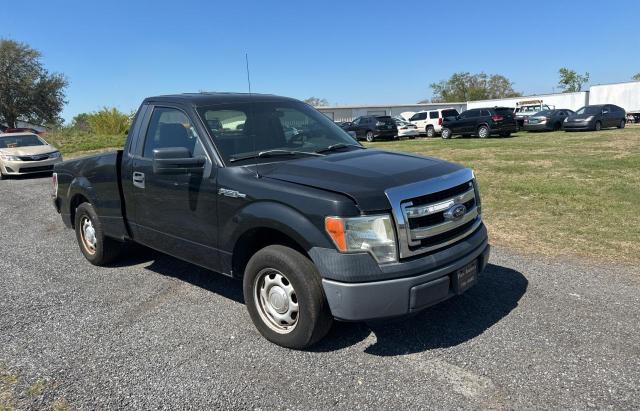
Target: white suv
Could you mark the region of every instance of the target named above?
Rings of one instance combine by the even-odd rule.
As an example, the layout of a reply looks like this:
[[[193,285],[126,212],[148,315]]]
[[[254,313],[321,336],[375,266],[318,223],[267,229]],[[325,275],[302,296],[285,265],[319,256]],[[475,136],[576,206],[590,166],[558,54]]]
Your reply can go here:
[[[460,113],[454,108],[445,108],[436,110],[422,111],[414,114],[410,119],[411,123],[417,126],[418,130],[421,134],[425,134],[429,137],[433,137],[441,132],[443,119],[447,117],[453,117],[458,115]]]

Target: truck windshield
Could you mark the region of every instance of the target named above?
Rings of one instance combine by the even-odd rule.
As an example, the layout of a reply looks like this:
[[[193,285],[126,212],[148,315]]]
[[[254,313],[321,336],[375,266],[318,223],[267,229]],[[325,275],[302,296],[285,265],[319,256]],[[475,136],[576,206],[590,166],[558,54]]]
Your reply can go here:
[[[238,162],[243,159],[256,161],[266,156],[257,156],[257,153],[273,150],[314,153],[340,143],[347,147],[358,144],[350,135],[323,114],[303,103],[292,101],[283,101],[269,102],[260,101],[256,102],[229,104],[199,107],[198,111],[226,163],[233,159]],[[294,156],[279,156],[277,160],[291,158]]]
[[[38,136],[34,135],[18,135],[14,136],[0,136],[0,149],[5,148],[15,148],[33,146],[40,146],[45,144]]]

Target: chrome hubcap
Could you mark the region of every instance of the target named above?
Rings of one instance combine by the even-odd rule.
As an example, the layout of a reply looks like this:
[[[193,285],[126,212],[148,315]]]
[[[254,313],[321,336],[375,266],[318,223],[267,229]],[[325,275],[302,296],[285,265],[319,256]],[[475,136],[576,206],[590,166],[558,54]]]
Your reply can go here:
[[[85,249],[91,254],[94,254],[96,251],[97,240],[94,226],[89,218],[85,216],[81,221],[81,235]]]
[[[260,271],[256,278],[254,285],[254,297],[257,308],[261,318],[271,329],[281,334],[286,334],[291,332],[297,324],[299,311],[297,296],[295,291],[289,280],[280,271],[271,268],[267,268]]]
[[[487,135],[487,129],[485,128],[481,128],[479,132],[479,136],[482,138],[486,137]]]

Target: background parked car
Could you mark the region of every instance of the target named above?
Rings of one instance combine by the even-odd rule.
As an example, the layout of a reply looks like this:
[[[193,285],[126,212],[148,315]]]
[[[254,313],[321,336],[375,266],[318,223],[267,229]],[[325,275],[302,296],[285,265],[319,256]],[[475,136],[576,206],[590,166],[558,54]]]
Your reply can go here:
[[[53,165],[62,161],[60,153],[56,148],[50,145],[39,136],[32,133],[7,133],[5,134],[0,134],[0,179],[10,175],[17,175],[35,173],[51,172],[53,169]]]
[[[337,125],[344,130],[354,138],[356,138],[356,132],[349,129],[352,127],[353,123],[351,122],[335,121],[336,126]]]
[[[445,117],[456,117],[459,113],[455,108],[444,108],[435,110],[423,111],[414,114],[410,120],[412,124],[415,124],[421,134],[425,134],[429,137],[433,137],[441,132],[443,121]]]
[[[565,118],[574,113],[572,110],[566,109],[555,109],[553,110],[544,110],[527,117],[524,120],[524,124],[523,129],[527,131],[556,131],[561,129]]]
[[[567,117],[563,123],[563,129],[566,131],[591,130],[598,131],[603,128],[613,127],[624,128],[626,123],[626,114],[625,110],[618,106],[611,104],[595,105],[582,107],[573,114]]]
[[[551,110],[555,108],[543,103],[543,100],[530,100],[526,101],[523,101],[516,103],[516,107],[514,110],[515,117],[519,128],[523,127],[526,118],[541,111]]]
[[[441,134],[443,139],[447,139],[455,135],[459,135],[468,136],[475,135],[481,138],[489,137],[490,135],[497,134],[504,137],[508,137],[513,132],[517,132],[517,127],[515,118],[512,108],[504,107],[495,107],[493,108],[482,108],[467,110],[455,117],[446,117],[443,121]]]
[[[393,119],[396,124],[398,131],[398,138],[407,137],[412,138],[412,139],[419,135],[419,132],[416,126],[413,124],[400,118],[394,117]]]
[[[46,133],[45,131],[41,131],[31,128],[4,128],[6,129],[2,132],[5,133],[29,133],[33,134],[42,135]]]
[[[346,130],[349,131],[354,131],[358,140],[364,138],[368,143],[380,138],[396,138],[398,131],[396,124],[390,116],[362,116],[356,118]]]

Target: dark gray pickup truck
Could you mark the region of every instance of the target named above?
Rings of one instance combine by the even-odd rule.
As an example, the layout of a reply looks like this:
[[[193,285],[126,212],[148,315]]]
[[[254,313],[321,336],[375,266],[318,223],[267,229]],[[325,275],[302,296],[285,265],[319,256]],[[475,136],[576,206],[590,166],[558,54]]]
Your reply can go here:
[[[265,338],[284,347],[304,348],[324,337],[334,320],[360,321],[407,316],[469,289],[486,266],[489,254],[487,233],[481,219],[480,195],[472,170],[442,160],[363,147],[324,115],[298,100],[268,95],[217,93],[152,97],[145,100],[136,114],[123,150],[67,161],[54,166],[54,204],[67,227],[74,228],[83,255],[94,265],[110,264],[128,243],[133,241],[242,281],[245,300],[252,321]]]

